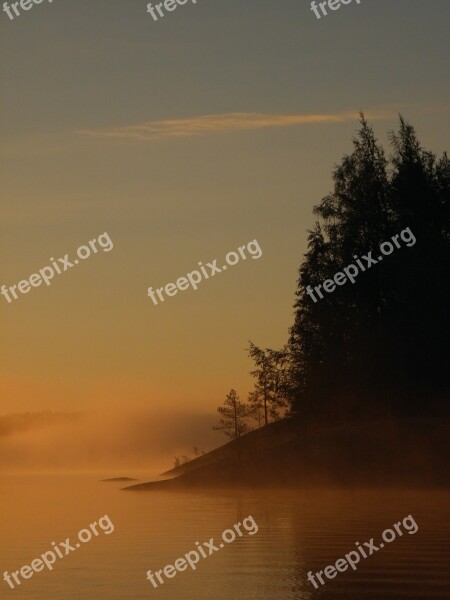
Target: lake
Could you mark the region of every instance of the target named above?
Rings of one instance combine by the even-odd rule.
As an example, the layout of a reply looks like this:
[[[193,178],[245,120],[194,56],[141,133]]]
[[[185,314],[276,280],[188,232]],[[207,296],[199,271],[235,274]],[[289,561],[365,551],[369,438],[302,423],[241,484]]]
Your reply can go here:
[[[299,492],[270,491],[176,493],[160,492],[133,493],[120,491],[124,482],[100,483],[97,475],[7,475],[0,478],[0,504],[1,526],[0,572],[11,574],[52,548],[51,542],[75,541],[78,532],[107,514],[114,525],[114,532],[108,535],[103,532],[55,563],[53,572],[44,569],[12,590],[4,580],[0,580],[1,598],[38,600],[166,600],[229,600],[237,596],[249,600],[309,599],[314,596],[326,599],[442,599],[450,597],[450,493],[444,492],[408,491],[355,491],[323,490]],[[380,541],[382,532],[411,514],[420,529],[414,535],[406,533],[359,563],[357,570],[339,573],[316,591],[307,579],[307,573],[323,570],[355,548],[355,542]],[[146,577],[147,570],[158,571],[195,548],[195,542],[221,541],[221,533],[251,514],[258,526],[258,532],[251,536],[243,529],[243,536],[199,562],[195,571],[188,568],[155,589]]]

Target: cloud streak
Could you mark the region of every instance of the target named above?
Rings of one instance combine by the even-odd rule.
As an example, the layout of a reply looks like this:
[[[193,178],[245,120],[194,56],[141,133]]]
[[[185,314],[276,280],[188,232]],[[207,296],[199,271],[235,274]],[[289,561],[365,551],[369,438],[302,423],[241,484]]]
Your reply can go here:
[[[281,114],[236,112],[210,115],[204,115],[180,119],[168,119],[147,121],[141,124],[118,127],[101,130],[90,129],[77,131],[81,135],[100,138],[120,139],[142,141],[152,141],[196,136],[210,134],[220,134],[276,127],[285,127],[312,124],[335,123],[357,120],[359,112],[346,112],[338,114]],[[392,118],[395,114],[388,112],[374,112],[365,114],[371,120]]]

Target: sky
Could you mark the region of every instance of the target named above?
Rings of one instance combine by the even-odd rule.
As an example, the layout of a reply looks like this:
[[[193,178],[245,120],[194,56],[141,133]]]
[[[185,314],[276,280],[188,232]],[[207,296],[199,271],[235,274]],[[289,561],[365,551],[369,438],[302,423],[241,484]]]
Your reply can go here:
[[[233,386],[244,399],[251,388],[248,340],[264,347],[282,347],[292,323],[297,273],[306,246],[307,230],[314,225],[313,207],[332,189],[332,169],[350,151],[360,109],[366,113],[383,145],[400,112],[414,125],[424,146],[441,155],[448,142],[449,0],[364,0],[352,3],[318,20],[305,0],[201,0],[181,6],[155,23],[141,0],[47,0],[12,20],[0,13],[1,110],[0,187],[1,193],[0,284],[13,285],[50,263],[50,257],[72,256],[78,247],[107,231],[114,246],[110,252],[101,252],[10,304],[0,296],[1,344],[0,414],[39,410],[80,411],[162,410],[176,415],[213,413]],[[161,287],[195,269],[199,261],[222,260],[226,253],[256,239],[263,251],[260,259],[246,261],[156,306],[147,295],[147,287]]]

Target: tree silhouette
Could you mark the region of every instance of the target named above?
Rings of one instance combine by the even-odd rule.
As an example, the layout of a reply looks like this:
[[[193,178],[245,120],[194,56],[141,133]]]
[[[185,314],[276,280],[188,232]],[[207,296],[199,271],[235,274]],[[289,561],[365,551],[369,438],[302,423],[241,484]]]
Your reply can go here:
[[[286,347],[281,350],[261,349],[251,342],[249,342],[249,356],[254,360],[255,368],[250,374],[255,377],[255,388],[249,395],[250,406],[254,415],[259,415],[261,410],[263,411],[264,420],[264,424],[267,425],[269,421],[269,413],[273,421],[277,420],[283,412],[288,407],[291,388],[289,373],[290,354]]]
[[[258,424],[258,428],[262,427],[262,422],[264,406],[261,396],[257,391],[251,391],[248,396],[249,414],[252,418],[256,420]]]
[[[224,405],[217,409],[221,417],[219,424],[213,427],[214,430],[224,431],[223,433],[233,439],[237,439],[247,432],[248,428],[246,423],[246,419],[249,415],[249,408],[241,402],[237,393],[234,389],[231,389],[224,402]]]
[[[399,132],[389,135],[394,153],[389,161],[366,120],[361,115],[361,125],[352,154],[345,156],[334,172],[334,190],[313,210],[319,219],[309,234],[307,252],[299,273],[295,318],[289,341],[295,412],[330,420],[382,413],[410,415],[441,410],[443,396],[450,389],[448,362],[450,346],[450,291],[448,274],[450,265],[450,164],[446,154],[439,160],[431,153],[422,149],[413,128],[401,118]],[[378,257],[380,245],[408,227],[417,242],[407,249],[404,245],[377,265],[359,275],[355,285],[348,283],[316,302],[312,301],[306,290],[329,279],[372,249]]]

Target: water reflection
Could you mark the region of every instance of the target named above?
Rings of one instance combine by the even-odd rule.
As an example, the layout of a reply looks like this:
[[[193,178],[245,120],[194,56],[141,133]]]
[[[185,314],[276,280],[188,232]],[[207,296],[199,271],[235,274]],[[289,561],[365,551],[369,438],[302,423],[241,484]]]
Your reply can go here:
[[[229,600],[237,595],[250,600],[309,599],[313,597],[350,599],[371,598],[448,598],[450,565],[449,554],[449,494],[444,492],[317,491],[299,492],[183,493],[134,493],[118,491],[122,482],[101,484],[94,477],[54,476],[7,476],[0,480],[0,509],[2,520],[1,572],[18,570],[48,549],[52,541],[64,540],[107,513],[116,527],[113,534],[96,538],[56,564],[53,572],[38,573],[14,591],[15,597],[32,599],[139,600],[149,597],[178,600]],[[197,564],[197,571],[186,570],[155,589],[146,578],[146,571],[161,569],[194,548],[196,541],[218,540],[224,530],[243,520],[251,514],[260,528],[256,536],[245,535]],[[308,571],[319,572],[353,549],[357,541],[379,540],[382,532],[411,513],[420,527],[415,535],[405,534],[378,552],[359,563],[357,570],[340,573],[316,591],[307,580]],[[1,581],[4,594],[13,592]]]

